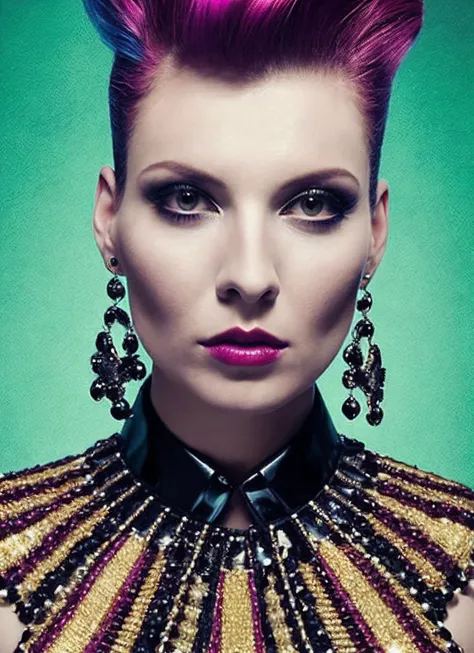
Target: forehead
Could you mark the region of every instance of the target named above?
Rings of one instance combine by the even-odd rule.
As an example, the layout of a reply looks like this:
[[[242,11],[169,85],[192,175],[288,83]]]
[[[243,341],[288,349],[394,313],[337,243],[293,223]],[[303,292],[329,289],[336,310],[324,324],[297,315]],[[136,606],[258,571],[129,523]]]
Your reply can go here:
[[[308,166],[345,167],[364,182],[364,175],[368,175],[368,158],[365,123],[357,104],[356,93],[349,81],[336,74],[308,70],[278,72],[251,82],[239,83],[226,81],[186,69],[171,69],[158,76],[151,91],[141,102],[129,145],[128,167],[131,174],[161,159],[175,159],[191,165],[197,165],[225,175],[285,174],[289,168],[305,170]]]

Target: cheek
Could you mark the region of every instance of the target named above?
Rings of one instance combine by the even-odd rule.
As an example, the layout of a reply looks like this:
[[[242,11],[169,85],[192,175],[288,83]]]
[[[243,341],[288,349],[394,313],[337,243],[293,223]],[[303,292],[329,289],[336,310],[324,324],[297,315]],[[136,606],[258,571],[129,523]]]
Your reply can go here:
[[[180,319],[186,316],[196,295],[196,255],[173,246],[159,234],[159,230],[147,225],[147,220],[139,221],[131,228],[127,226],[121,230],[119,240],[124,272],[127,278],[130,306],[137,330],[159,326],[166,329],[167,324],[174,327]]]
[[[353,238],[341,233],[341,237],[329,239],[314,248],[310,257],[299,257],[298,269],[294,274],[290,287],[295,289],[293,300],[296,311],[300,316],[301,324],[306,324],[310,330],[309,337],[333,339],[335,344],[342,343],[350,327],[357,298],[362,271],[366,262],[367,252],[367,239],[363,233],[356,233]]]

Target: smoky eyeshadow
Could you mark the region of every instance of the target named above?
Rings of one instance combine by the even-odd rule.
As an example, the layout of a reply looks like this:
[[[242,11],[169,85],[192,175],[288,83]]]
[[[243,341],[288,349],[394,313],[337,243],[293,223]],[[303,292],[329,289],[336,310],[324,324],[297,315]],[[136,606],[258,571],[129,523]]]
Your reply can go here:
[[[274,201],[274,210],[280,210],[286,205],[296,198],[313,189],[320,189],[326,197],[328,202],[341,213],[350,213],[355,210],[360,200],[360,194],[356,191],[343,184],[332,181],[313,183],[307,181],[294,186],[290,193],[286,192],[285,198],[281,197]],[[178,185],[184,185],[188,184],[211,202],[216,203],[208,193],[204,190],[195,182],[189,179],[178,178],[173,180],[169,179],[163,180],[148,180],[141,183],[139,187],[140,193],[144,201],[155,206],[168,194],[172,193]]]

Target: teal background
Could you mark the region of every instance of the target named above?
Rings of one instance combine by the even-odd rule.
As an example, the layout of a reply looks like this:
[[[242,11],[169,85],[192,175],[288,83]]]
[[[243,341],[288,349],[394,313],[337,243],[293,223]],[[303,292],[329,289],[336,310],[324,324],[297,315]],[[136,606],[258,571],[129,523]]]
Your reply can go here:
[[[101,165],[112,163],[107,101],[107,85],[112,57],[88,23],[80,0],[16,1],[0,0],[0,125],[1,181],[0,191],[1,411],[0,472],[15,470],[75,453],[122,427],[110,415],[107,400],[97,404],[89,398],[89,387],[94,377],[88,364],[108,301],[104,287],[111,276],[105,269],[92,234],[92,213],[96,181]],[[390,234],[387,252],[371,286],[374,302],[371,314],[387,371],[385,421],[375,429],[361,416],[352,424],[341,415],[340,407],[347,394],[340,381],[345,365],[340,354],[318,383],[339,431],[363,440],[371,448],[474,487],[473,300],[474,217],[472,207],[473,167],[474,45],[474,2],[458,0],[455,8],[444,0],[427,0],[423,34],[405,60],[395,81],[380,174],[390,183]],[[135,381],[126,392],[132,402],[140,385]]]

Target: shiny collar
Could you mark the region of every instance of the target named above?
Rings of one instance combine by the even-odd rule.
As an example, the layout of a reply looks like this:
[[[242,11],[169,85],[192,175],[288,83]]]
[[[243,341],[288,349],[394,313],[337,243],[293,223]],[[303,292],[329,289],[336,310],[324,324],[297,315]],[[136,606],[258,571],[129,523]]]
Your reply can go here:
[[[234,486],[214,468],[212,460],[187,446],[168,429],[155,410],[151,400],[151,374],[142,385],[132,407],[132,415],[126,421],[119,435],[125,440],[123,452],[128,465],[136,476],[153,488],[166,505],[212,523],[226,512]],[[336,469],[343,446],[341,438],[336,430],[317,386],[315,386],[314,402],[311,411],[289,444],[262,462],[238,487],[245,497],[248,508],[256,524],[262,526],[292,514],[315,497],[328,481]]]

